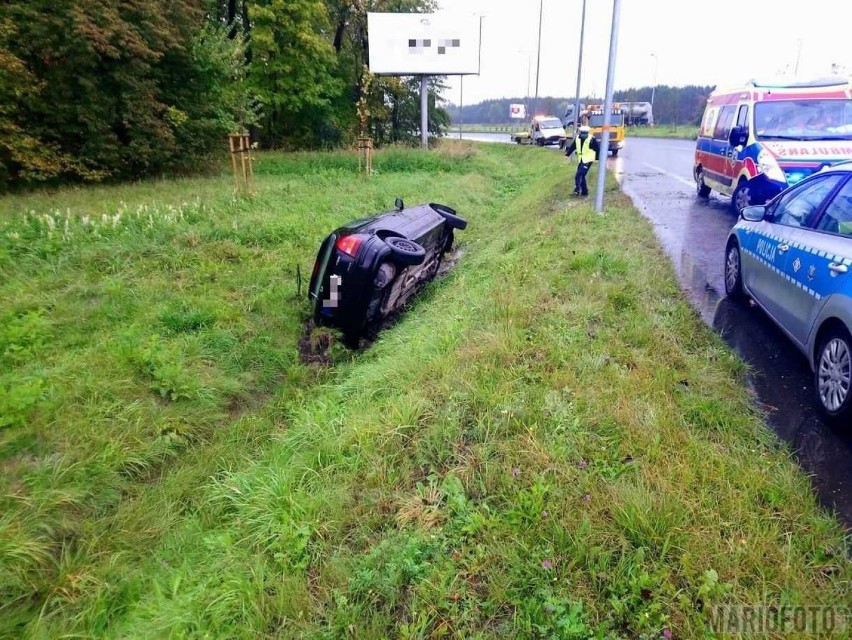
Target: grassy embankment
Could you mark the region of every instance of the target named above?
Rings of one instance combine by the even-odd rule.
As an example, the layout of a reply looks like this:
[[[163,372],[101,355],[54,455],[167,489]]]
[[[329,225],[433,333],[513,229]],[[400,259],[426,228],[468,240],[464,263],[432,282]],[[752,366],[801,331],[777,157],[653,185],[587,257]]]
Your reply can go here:
[[[628,129],[627,137],[639,137],[680,139],[696,140],[698,132],[698,126],[682,126],[660,125],[653,127],[632,127]]]
[[[745,391],[743,366],[689,307],[649,226],[622,195],[610,192],[606,217],[592,214],[588,202],[568,199],[570,171],[561,156],[532,148],[447,144],[436,154],[391,150],[375,154],[376,177],[357,179],[353,154],[265,155],[258,162],[258,196],[252,201],[232,199],[228,176],[0,198],[0,636],[53,638],[66,634],[105,637],[619,637],[700,636],[713,603],[845,605],[851,573],[842,529],[816,505],[808,480],[762,424]],[[471,221],[459,236],[463,256],[453,273],[430,286],[411,311],[366,352],[354,355],[333,343],[331,368],[304,365],[297,354],[308,305],[293,293],[296,264],[307,277],[320,237],[337,224],[389,206],[398,194],[408,202],[447,201]]]

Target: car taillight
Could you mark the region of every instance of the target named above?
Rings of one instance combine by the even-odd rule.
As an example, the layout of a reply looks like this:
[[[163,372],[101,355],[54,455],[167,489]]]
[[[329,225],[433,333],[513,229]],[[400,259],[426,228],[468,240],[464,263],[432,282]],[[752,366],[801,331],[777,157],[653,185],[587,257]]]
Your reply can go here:
[[[346,254],[355,258],[363,241],[363,238],[357,235],[350,235],[339,238],[336,244],[336,248]]]

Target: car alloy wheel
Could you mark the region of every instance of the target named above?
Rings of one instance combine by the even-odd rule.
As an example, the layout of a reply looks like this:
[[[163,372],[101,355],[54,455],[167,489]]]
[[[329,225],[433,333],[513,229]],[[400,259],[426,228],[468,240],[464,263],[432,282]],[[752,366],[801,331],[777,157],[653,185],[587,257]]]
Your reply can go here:
[[[725,266],[725,284],[726,294],[730,297],[736,299],[742,298],[743,294],[741,268],[741,257],[738,245],[732,241],[729,245],[726,255]]]
[[[816,370],[815,380],[818,399],[821,407],[828,417],[833,420],[850,417],[850,388],[852,388],[852,348],[849,343],[848,334],[840,331],[833,331],[822,344],[819,354]]]
[[[745,181],[741,181],[734,192],[732,199],[733,205],[737,213],[740,214],[743,209],[753,204],[752,199],[751,189]]]
[[[421,245],[407,238],[396,236],[385,237],[386,244],[390,247],[392,256],[395,261],[403,265],[410,266],[415,266],[423,263],[426,255],[425,250]]]

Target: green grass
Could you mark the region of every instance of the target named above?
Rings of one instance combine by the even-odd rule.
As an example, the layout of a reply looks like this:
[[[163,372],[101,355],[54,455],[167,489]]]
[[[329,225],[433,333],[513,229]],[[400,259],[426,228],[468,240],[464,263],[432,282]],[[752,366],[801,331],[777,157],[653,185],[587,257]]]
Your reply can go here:
[[[627,132],[628,137],[639,137],[662,138],[683,139],[696,140],[698,132],[698,126],[683,125],[679,126],[665,125],[659,125],[654,127],[630,127]]]
[[[668,628],[681,638],[703,636],[707,608],[715,603],[845,605],[851,573],[841,525],[818,508],[807,479],[762,423],[745,389],[744,366],[689,308],[648,223],[616,191],[609,191],[606,217],[568,196],[571,171],[559,156],[530,148],[449,143],[435,154],[398,150],[377,153],[374,179],[357,178],[353,154],[266,155],[257,161],[258,195],[253,201],[232,198],[228,176],[0,199],[0,376],[2,486],[0,511],[0,634],[12,637],[456,637],[653,638]],[[389,206],[398,194],[409,202],[444,201],[458,208],[471,225],[459,235],[463,256],[453,273],[430,286],[406,316],[366,352],[354,355],[335,345],[330,369],[301,365],[296,349],[308,308],[292,283],[296,265],[307,275],[320,237],[334,225]]]

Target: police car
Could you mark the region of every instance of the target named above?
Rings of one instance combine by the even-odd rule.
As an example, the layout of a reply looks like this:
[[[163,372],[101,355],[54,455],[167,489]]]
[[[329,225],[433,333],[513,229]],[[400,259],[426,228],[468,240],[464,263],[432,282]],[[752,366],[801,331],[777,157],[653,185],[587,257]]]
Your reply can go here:
[[[770,317],[805,355],[814,372],[817,404],[829,422],[846,427],[852,425],[852,262],[852,161],[824,169],[781,193],[765,205],[745,206],[727,241],[724,272],[726,293],[733,298],[751,297]]]

